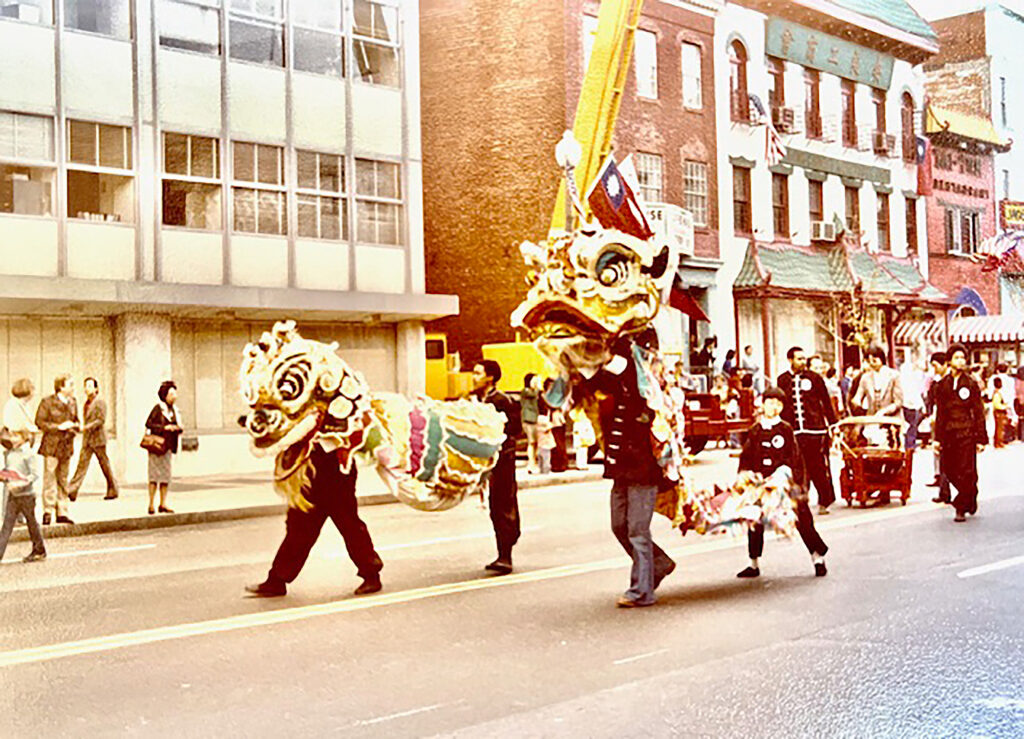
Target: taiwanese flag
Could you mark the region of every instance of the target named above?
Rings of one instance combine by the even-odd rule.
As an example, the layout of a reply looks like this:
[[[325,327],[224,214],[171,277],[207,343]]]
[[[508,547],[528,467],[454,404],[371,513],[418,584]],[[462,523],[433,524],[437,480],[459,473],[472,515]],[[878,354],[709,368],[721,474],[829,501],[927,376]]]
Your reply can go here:
[[[672,287],[667,301],[669,306],[682,312],[695,320],[701,321],[710,322],[709,318],[698,302],[690,295],[677,279],[674,279]]]
[[[614,229],[641,239],[649,239],[653,234],[634,194],[617,167],[613,158],[609,156],[605,161],[587,194],[586,199],[599,223],[605,228]]]
[[[925,196],[933,195],[932,160],[931,141],[925,137],[917,136],[916,141],[917,178],[917,194]]]

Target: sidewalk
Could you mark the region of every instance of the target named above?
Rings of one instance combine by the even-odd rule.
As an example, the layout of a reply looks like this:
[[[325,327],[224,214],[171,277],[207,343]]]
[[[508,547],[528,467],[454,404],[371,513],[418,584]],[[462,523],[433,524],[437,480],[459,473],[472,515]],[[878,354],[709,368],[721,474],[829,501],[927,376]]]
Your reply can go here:
[[[82,491],[75,502],[71,503],[69,514],[75,525],[55,524],[44,528],[44,538],[56,538],[206,523],[275,515],[283,517],[286,507],[281,497],[274,491],[268,474],[244,476],[214,476],[198,478],[186,478],[172,482],[168,497],[168,505],[175,513],[148,515],[148,493],[145,485],[123,485],[118,500],[104,500],[102,491],[92,492]],[[585,471],[571,471],[541,475],[527,474],[523,466],[516,471],[520,490],[599,480],[604,469],[598,464]],[[373,505],[397,502],[372,469],[361,469],[357,486],[357,494],[360,505]],[[28,541],[27,528],[19,525],[14,531],[11,542]],[[37,517],[41,520],[38,506]]]

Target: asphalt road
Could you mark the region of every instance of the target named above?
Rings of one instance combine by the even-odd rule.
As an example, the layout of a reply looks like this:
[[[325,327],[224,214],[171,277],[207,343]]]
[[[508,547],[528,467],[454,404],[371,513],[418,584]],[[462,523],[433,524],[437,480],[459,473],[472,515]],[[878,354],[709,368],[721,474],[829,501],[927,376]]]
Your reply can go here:
[[[768,540],[759,581],[738,581],[733,574],[745,565],[744,539],[681,537],[657,520],[656,537],[680,562],[653,609],[623,610],[613,607],[628,578],[628,562],[607,530],[607,485],[590,483],[521,495],[525,533],[516,553],[517,573],[504,578],[485,577],[480,567],[494,555],[487,514],[473,501],[441,514],[425,514],[392,504],[362,511],[385,561],[384,593],[358,599],[349,594],[358,582],[336,531],[328,527],[286,599],[244,599],[241,586],[261,579],[283,532],[283,522],[271,519],[52,541],[47,563],[0,565],[0,736],[410,736],[1007,737],[1024,736],[1024,501],[1007,476],[1000,489],[983,497],[979,514],[965,524],[953,524],[950,510],[923,501],[879,510],[840,510],[818,523],[830,547],[828,578],[816,578],[800,542]],[[13,544],[7,560],[24,553]]]

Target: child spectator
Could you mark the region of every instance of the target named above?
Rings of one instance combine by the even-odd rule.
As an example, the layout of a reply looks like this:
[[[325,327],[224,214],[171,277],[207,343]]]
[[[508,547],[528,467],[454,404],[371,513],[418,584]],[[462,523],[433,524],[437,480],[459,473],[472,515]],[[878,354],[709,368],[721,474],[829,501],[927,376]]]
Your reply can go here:
[[[7,497],[2,527],[0,531],[0,561],[4,554],[19,513],[24,515],[33,545],[30,554],[25,557],[23,561],[30,562],[46,559],[45,546],[39,525],[35,516],[35,511],[38,481],[38,474],[36,458],[30,447],[31,432],[27,430],[11,431],[3,441],[5,462],[4,477]]]

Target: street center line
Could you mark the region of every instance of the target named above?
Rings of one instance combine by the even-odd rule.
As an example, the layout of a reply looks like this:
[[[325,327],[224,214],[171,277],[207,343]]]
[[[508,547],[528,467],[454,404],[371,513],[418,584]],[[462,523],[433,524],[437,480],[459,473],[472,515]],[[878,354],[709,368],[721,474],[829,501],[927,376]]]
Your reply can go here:
[[[435,710],[448,704],[435,704],[432,705],[374,718],[357,722],[357,725],[363,726],[367,726],[423,713]]]
[[[147,544],[143,545],[138,545],[119,547],[115,547],[99,549],[64,552],[48,553],[47,560],[62,558],[70,558],[94,555],[153,549],[158,545],[155,544]],[[9,560],[1,563],[7,565],[18,563],[18,560]]]
[[[376,547],[378,552],[392,551],[436,544],[495,537],[493,530],[474,533],[441,537]],[[336,552],[328,555],[324,558],[336,559],[348,556],[346,552]],[[539,526],[522,528],[522,533],[530,533],[543,529]]]
[[[385,594],[240,615],[40,646],[0,652],[0,668],[41,662],[56,659],[191,637],[294,622],[321,616],[334,615],[418,601],[436,597],[563,578],[620,568],[627,561],[624,554],[613,558],[508,575],[442,584]],[[681,558],[745,546],[743,537],[724,537],[669,549],[668,554]],[[873,520],[901,517],[922,513],[935,513],[935,509],[927,505],[868,514],[830,523],[829,529],[851,528]]]
[[[957,577],[962,579],[977,576],[991,572],[1009,568],[1017,565],[1024,564],[1024,555],[1015,557],[968,569],[957,573]]]
[[[668,648],[658,650],[613,661],[613,665],[620,665],[629,663],[644,659],[664,653],[668,651]]]

